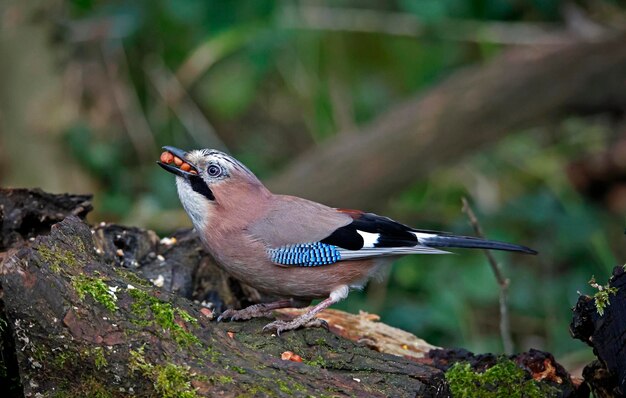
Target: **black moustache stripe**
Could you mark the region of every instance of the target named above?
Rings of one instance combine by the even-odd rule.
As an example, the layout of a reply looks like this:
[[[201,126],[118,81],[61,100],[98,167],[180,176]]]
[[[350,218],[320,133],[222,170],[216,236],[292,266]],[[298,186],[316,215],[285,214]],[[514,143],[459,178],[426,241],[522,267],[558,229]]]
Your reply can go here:
[[[211,190],[200,176],[194,175],[189,175],[188,178],[189,181],[193,190],[198,193],[204,196],[211,201],[215,200],[215,197]]]

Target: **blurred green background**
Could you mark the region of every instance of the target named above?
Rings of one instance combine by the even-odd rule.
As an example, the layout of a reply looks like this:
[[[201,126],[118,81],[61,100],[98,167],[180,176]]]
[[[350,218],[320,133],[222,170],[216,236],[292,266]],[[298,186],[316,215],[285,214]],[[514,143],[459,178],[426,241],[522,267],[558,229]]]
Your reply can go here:
[[[601,0],[570,2],[555,0],[513,1],[486,0],[306,1],[236,1],[180,0],[107,1],[87,0],[42,2],[29,0],[1,3],[0,52],[0,183],[4,186],[37,186],[53,192],[94,192],[96,203],[91,222],[108,221],[156,229],[162,236],[191,225],[178,202],[172,176],[155,166],[162,144],[186,148],[213,147],[229,151],[265,180],[282,172],[302,154],[348,131],[358,131],[395,105],[419,96],[463,68],[485,65],[511,48],[551,46],[543,42],[544,32],[570,32],[571,22],[594,27],[622,25],[626,12],[617,1]],[[587,282],[593,274],[604,284],[613,267],[624,262],[624,175],[605,179],[599,196],[576,188],[567,170],[605,153],[626,137],[623,109],[597,109],[592,112],[567,112],[540,124],[507,132],[490,146],[405,187],[403,194],[391,196],[383,212],[416,227],[474,234],[461,210],[461,197],[469,197],[488,237],[525,244],[541,252],[535,257],[496,253],[510,282],[511,327],[516,351],[536,348],[550,351],[571,370],[591,360],[591,349],[569,337],[568,324],[579,292],[593,293]],[[412,256],[397,261],[386,280],[354,293],[338,307],[354,312],[361,310],[380,314],[383,321],[412,332],[435,345],[463,347],[476,352],[503,352],[498,326],[498,286],[482,252],[461,251],[451,256]],[[542,96],[541,87],[530,87],[530,95]],[[459,130],[458,140],[468,138]]]

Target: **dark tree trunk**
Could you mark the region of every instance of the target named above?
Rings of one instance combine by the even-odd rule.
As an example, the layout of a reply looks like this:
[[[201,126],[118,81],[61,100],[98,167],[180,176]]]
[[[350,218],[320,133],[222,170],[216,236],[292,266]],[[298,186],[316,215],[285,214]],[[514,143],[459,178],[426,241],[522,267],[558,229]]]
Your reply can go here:
[[[626,274],[623,266],[618,266],[614,268],[608,287],[618,289],[613,293],[603,287],[606,294],[606,305],[601,316],[595,298],[588,296],[580,296],[574,310],[574,317],[570,326],[572,336],[591,346],[598,359],[586,366],[583,372],[583,376],[593,391],[595,396],[599,398],[622,397],[626,395]]]
[[[81,218],[90,207],[87,197],[51,196],[34,207],[25,199],[47,195],[40,192],[0,190],[0,201],[4,209],[2,224],[3,235],[13,236],[0,254],[3,316],[2,333],[3,362],[2,389],[14,396],[129,396],[193,397],[198,396],[351,396],[378,397],[397,396],[446,397],[453,390],[460,391],[476,381],[466,379],[468,371],[483,371],[507,359],[491,356],[491,363],[474,363],[469,353],[432,351],[425,357],[414,351],[411,358],[377,352],[367,347],[385,350],[372,330],[357,332],[357,325],[348,334],[344,323],[342,335],[363,342],[357,343],[322,329],[300,330],[277,337],[259,332],[267,320],[216,324],[210,310],[178,294],[231,306],[242,305],[261,298],[254,290],[239,284],[220,271],[204,253],[192,232],[182,231],[167,239],[159,240],[153,232],[111,225],[90,228]],[[573,396],[575,389],[567,374],[549,354],[534,352],[513,357],[514,368],[522,373],[485,388],[533,388],[559,396]],[[280,359],[285,350],[302,356],[302,363]],[[451,366],[458,361],[470,361],[471,370]],[[405,346],[404,336],[398,341],[389,345]],[[336,329],[341,320],[331,321],[331,330]],[[34,225],[33,219],[42,219],[42,225]],[[332,316],[349,320],[336,311]],[[453,374],[454,378],[449,385],[446,377]],[[53,219],[42,215],[56,213]]]

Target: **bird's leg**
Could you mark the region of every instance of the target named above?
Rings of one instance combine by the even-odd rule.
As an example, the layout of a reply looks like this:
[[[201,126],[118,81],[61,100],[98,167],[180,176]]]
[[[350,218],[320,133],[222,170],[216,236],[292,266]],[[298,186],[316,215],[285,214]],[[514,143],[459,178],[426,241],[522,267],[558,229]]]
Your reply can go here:
[[[324,320],[314,317],[319,313],[331,305],[338,302],[347,297],[349,290],[349,286],[343,285],[331,292],[330,297],[322,301],[305,313],[290,321],[277,320],[266,325],[263,329],[263,331],[275,331],[278,336],[282,332],[296,329],[302,327],[326,327],[328,326]]]
[[[308,303],[299,301],[292,299],[283,300],[267,303],[261,303],[252,305],[240,310],[229,309],[223,312],[217,319],[217,321],[228,320],[234,321],[239,320],[246,320],[259,317],[272,317],[272,312],[277,309],[294,307],[296,308],[308,305]]]

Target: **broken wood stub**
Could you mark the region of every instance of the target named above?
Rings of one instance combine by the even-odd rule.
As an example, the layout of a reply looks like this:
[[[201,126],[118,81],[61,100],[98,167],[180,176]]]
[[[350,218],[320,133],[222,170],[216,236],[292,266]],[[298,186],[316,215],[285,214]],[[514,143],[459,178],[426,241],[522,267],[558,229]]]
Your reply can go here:
[[[0,252],[23,241],[48,232],[52,225],[63,220],[69,215],[74,215],[84,219],[88,212],[92,210],[91,195],[50,194],[37,189],[8,189],[0,188]]]
[[[585,367],[583,374],[584,379],[591,387],[596,397],[616,397],[626,395],[626,274],[623,266],[618,266],[613,269],[613,274],[609,281],[608,287],[618,289],[614,294],[608,294],[608,304],[604,310],[603,316],[599,314],[594,297],[584,295],[580,296],[574,310],[573,320],[570,325],[571,335],[591,346],[598,359]]]

